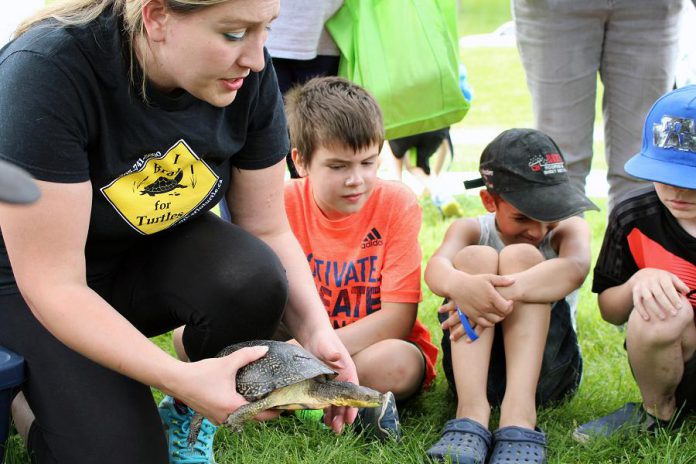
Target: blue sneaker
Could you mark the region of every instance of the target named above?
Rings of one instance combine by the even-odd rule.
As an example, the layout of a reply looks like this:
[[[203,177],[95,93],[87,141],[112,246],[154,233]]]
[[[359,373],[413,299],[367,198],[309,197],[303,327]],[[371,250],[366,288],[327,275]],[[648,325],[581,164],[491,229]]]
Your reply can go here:
[[[217,427],[208,420],[204,418],[196,442],[191,449],[187,441],[191,419],[195,413],[185,405],[176,404],[172,397],[166,396],[159,405],[159,411],[167,437],[170,464],[216,464],[213,452],[213,440]]]
[[[392,392],[388,392],[383,395],[383,401],[381,405],[374,408],[360,408],[355,423],[356,432],[362,430],[369,434],[371,434],[380,440],[385,441],[389,439],[397,441],[401,439],[402,433],[395,398]]]

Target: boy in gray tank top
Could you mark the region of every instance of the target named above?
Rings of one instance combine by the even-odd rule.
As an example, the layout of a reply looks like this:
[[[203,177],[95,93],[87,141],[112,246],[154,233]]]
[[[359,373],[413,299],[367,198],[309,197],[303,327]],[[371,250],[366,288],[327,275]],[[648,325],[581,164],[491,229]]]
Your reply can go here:
[[[441,245],[431,258],[425,272],[425,281],[434,293],[447,299],[439,311],[443,330],[443,367],[451,387],[458,399],[456,418],[446,422],[442,438],[426,452],[432,460],[482,464],[490,455],[490,463],[546,462],[546,437],[536,424],[536,407],[568,397],[578,388],[582,371],[582,363],[569,302],[588,274],[591,260],[589,228],[579,214],[597,207],[569,182],[564,159],[557,145],[546,134],[530,129],[511,129],[500,134],[483,151],[480,162],[481,179],[465,182],[467,188],[486,186],[479,194],[488,214],[477,218],[458,219],[450,226]],[[494,433],[489,432],[490,406],[500,406],[500,426]]]

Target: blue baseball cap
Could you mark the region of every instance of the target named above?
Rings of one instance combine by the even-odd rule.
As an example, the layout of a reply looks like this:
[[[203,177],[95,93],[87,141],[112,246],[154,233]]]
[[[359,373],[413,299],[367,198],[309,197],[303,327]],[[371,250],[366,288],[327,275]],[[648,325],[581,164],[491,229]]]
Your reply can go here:
[[[642,150],[626,162],[624,168],[627,173],[637,178],[688,189],[696,189],[696,85],[689,85],[670,92],[662,96],[654,103],[647,116],[644,127]]]

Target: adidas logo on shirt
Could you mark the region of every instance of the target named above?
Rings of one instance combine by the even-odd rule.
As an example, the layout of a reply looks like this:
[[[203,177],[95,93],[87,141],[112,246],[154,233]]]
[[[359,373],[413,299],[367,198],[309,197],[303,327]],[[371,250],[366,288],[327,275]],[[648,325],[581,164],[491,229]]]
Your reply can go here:
[[[362,242],[361,247],[363,249],[383,245],[383,241],[380,234],[376,228],[372,228],[370,232],[366,235]]]

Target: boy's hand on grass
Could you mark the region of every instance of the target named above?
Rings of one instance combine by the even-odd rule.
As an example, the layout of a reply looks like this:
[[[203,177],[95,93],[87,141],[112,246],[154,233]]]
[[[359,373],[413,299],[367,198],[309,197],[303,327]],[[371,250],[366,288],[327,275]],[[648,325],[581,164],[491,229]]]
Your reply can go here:
[[[682,305],[682,295],[686,295],[689,291],[689,287],[675,275],[663,270],[651,268],[644,268],[635,273],[631,278],[632,288],[633,307],[645,321],[649,321],[654,316],[662,320],[666,319],[669,315],[675,316]]]

